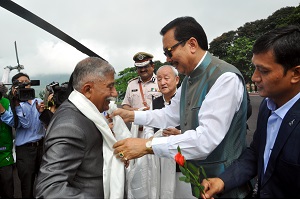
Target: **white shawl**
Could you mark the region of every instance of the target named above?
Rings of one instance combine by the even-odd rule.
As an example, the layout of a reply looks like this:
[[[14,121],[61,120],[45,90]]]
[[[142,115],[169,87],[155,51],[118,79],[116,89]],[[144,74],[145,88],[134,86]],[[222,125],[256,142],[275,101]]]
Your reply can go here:
[[[112,148],[113,144],[117,141],[107,123],[103,114],[99,112],[95,105],[82,94],[75,90],[69,95],[69,100],[89,119],[94,122],[94,123],[101,133],[103,138],[103,180],[104,196],[105,198],[118,199],[124,197],[124,187],[125,177],[124,164],[120,160],[115,157],[113,153],[114,149]],[[131,134],[125,124],[122,118],[117,126],[122,128],[113,128],[114,133],[119,136],[115,136],[121,138],[131,137]],[[116,106],[112,108],[116,108]],[[123,121],[123,125],[121,124]]]

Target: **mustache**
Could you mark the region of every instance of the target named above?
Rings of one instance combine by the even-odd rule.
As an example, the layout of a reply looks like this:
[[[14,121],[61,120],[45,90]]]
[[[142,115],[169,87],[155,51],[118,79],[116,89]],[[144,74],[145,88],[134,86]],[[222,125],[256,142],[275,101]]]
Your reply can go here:
[[[114,97],[108,97],[107,96],[106,101],[116,101],[116,98]]]

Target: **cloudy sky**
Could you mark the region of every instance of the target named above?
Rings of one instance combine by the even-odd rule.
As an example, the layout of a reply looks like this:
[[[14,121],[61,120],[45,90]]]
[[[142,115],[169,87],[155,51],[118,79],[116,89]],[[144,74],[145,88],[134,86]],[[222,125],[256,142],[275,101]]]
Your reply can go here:
[[[207,34],[209,42],[223,33],[234,30],[248,22],[266,18],[280,8],[299,5],[299,0],[192,0],[87,0],[53,0],[49,1],[33,0],[13,0],[18,4],[52,24],[87,47],[111,63],[115,68],[117,73],[125,68],[134,66],[132,58],[136,52],[145,51],[154,54],[154,60],[166,61],[162,49],[161,37],[159,33],[162,27],[175,18],[182,16],[192,16],[202,25]],[[0,7],[0,77],[2,77],[4,67],[17,65],[14,46],[14,42],[17,41],[18,51],[20,63],[26,68],[22,71],[32,76],[43,74],[55,74],[59,73],[70,74],[73,70],[77,62],[87,56],[54,36],[10,12]],[[18,73],[14,70],[10,75]]]

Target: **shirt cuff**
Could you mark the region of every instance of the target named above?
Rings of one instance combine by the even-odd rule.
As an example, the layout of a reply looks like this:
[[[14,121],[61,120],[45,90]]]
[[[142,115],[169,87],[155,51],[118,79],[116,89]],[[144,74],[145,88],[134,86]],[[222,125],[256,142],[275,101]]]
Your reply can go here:
[[[154,153],[157,157],[165,157],[170,158],[170,153],[168,149],[169,148],[168,145],[168,141],[169,137],[161,137],[157,138],[153,138],[152,141],[152,149]]]
[[[146,111],[134,111],[134,124],[139,125],[145,125],[146,123]]]

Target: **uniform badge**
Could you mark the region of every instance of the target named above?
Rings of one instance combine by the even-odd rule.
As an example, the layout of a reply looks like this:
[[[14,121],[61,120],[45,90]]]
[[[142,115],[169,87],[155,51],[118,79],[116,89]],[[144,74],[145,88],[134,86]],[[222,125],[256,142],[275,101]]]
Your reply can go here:
[[[131,92],[137,92],[139,90],[137,89],[132,89]]]

